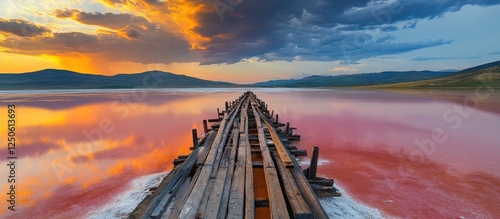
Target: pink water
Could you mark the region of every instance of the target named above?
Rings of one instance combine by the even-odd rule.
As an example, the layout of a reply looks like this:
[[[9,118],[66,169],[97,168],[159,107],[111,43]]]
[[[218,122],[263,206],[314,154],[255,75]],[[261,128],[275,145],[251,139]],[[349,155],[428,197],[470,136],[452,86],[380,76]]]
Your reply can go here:
[[[324,161],[318,173],[335,179],[337,184],[358,201],[378,209],[387,217],[416,218],[498,218],[500,214],[500,147],[500,94],[496,92],[474,105],[467,101],[476,96],[473,92],[457,91],[387,92],[383,91],[331,90],[257,89],[255,93],[280,115],[280,121],[290,121],[302,138],[298,146],[311,151],[312,146],[320,146],[320,159]],[[171,169],[173,159],[180,155],[189,153],[191,128],[201,129],[201,120],[215,117],[217,107],[223,108],[225,101],[237,98],[245,89],[217,90],[172,90],[139,92],[135,91],[76,93],[2,93],[0,108],[9,103],[16,103],[18,110],[19,135],[18,157],[19,179],[16,212],[7,211],[4,202],[0,210],[3,217],[38,215],[43,218],[85,217],[89,211],[105,204],[129,188],[129,182],[138,177]],[[6,130],[0,130],[0,141],[5,142]],[[1,179],[0,188],[5,192],[8,184]],[[0,168],[0,175],[6,176],[6,168]],[[0,159],[4,163],[6,155],[3,150]],[[6,124],[5,118],[0,118],[0,124]]]

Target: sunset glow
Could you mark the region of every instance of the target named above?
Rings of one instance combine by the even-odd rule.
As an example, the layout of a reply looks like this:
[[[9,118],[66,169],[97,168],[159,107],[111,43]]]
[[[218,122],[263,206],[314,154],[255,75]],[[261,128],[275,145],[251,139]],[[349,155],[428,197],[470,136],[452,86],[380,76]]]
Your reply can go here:
[[[309,152],[313,146],[320,146],[320,161],[319,175],[331,178],[351,196],[379,210],[387,217],[452,218],[457,216],[488,218],[500,212],[497,206],[500,180],[498,137],[495,132],[500,122],[500,96],[495,93],[486,100],[482,100],[479,108],[475,109],[459,105],[472,116],[463,120],[460,129],[454,130],[442,117],[444,112],[468,96],[471,92],[444,92],[425,98],[425,91],[408,94],[376,91],[334,90],[317,90],[261,89],[256,92],[283,121],[289,121],[302,137],[296,146]],[[178,92],[173,89],[169,92],[151,91],[145,100],[135,104],[116,104],[116,100],[126,97],[131,93],[117,91],[80,94],[61,93],[31,94],[9,94],[4,101],[24,100],[16,103],[22,110],[18,133],[23,143],[17,148],[22,169],[19,179],[18,209],[9,216],[25,218],[35,214],[42,218],[82,218],[94,209],[98,209],[129,188],[132,181],[140,177],[171,170],[173,159],[191,152],[189,148],[192,144],[191,129],[196,127],[200,133],[202,119],[213,118],[224,101],[239,95],[244,89],[228,89],[221,92]],[[412,153],[420,148],[413,141],[428,138],[436,127],[444,128],[448,138],[423,160],[413,160]],[[4,141],[5,130],[0,128],[0,140]],[[307,166],[309,158],[301,157],[300,162]],[[2,180],[0,186],[6,189],[7,182]],[[1,208],[0,215],[7,213],[6,208]],[[0,123],[5,123],[5,117],[0,117]],[[403,164],[406,173],[399,170]],[[336,202],[338,198],[328,198]]]
[[[9,0],[0,2],[0,73],[20,73],[52,68],[95,74],[110,75],[158,70],[213,80],[241,83],[249,83],[275,79],[304,77],[310,75],[332,75],[399,70],[429,70],[460,69],[500,59],[500,46],[497,37],[500,33],[494,21],[500,20],[498,1],[484,1],[465,2],[459,1],[422,1],[416,2],[392,1],[333,1],[326,3],[322,1],[233,1],[216,4],[212,1],[170,0],[120,0],[44,1],[43,3],[32,0],[24,1]]]

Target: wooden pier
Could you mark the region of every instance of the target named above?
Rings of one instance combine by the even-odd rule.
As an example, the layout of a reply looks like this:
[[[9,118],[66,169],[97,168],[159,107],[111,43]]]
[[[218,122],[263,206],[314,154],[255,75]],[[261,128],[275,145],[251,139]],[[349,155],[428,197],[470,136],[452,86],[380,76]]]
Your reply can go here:
[[[193,128],[193,144],[191,153],[174,160],[174,168],[163,180],[157,188],[150,189],[151,193],[144,199],[130,215],[129,218],[317,218],[329,218],[318,200],[318,196],[340,196],[331,179],[320,178],[316,176],[319,148],[315,147],[310,166],[304,170],[298,164],[296,156],[306,156],[307,152],[296,148],[290,142],[299,140],[300,136],[292,133],[294,129],[289,123],[283,124],[279,122],[279,116],[268,110],[266,103],[259,99],[251,92],[247,92],[233,101],[226,102],[224,111],[217,110],[217,118],[202,121],[205,137],[199,140],[197,130]]]

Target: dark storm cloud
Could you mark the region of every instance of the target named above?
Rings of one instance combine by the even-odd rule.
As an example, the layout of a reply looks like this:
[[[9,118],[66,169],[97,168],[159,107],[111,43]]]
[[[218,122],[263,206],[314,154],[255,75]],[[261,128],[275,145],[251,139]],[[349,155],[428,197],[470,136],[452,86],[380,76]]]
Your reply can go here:
[[[149,22],[146,18],[139,16],[134,16],[130,14],[124,13],[119,14],[109,13],[105,13],[93,12],[95,13],[83,12],[75,9],[69,10],[70,9],[63,10],[58,9],[54,13],[55,16],[59,18],[70,18],[81,23],[91,25],[95,25],[105,27],[116,30],[124,28],[127,26],[132,26],[135,28],[140,28],[148,30],[155,30],[157,26]]]
[[[117,33],[102,31],[95,35],[77,32],[59,33],[54,33],[53,36],[39,37],[32,39],[21,39],[13,37],[8,37],[3,41],[0,42],[1,47],[9,48],[6,52],[13,52],[30,55],[36,55],[47,54],[64,56],[67,55],[71,56],[76,53],[81,54],[85,54],[96,59],[110,61],[128,61],[142,63],[160,63],[187,62],[194,61],[189,54],[187,42],[178,40],[165,38],[163,33],[149,36],[149,40],[141,40],[143,39],[131,40],[120,36],[121,32],[132,38],[139,38],[138,33],[133,29],[124,28]]]
[[[11,34],[23,37],[32,37],[42,35],[46,33],[50,33],[52,31],[51,30],[45,27],[38,25],[35,24],[29,21],[17,19],[6,19],[0,18],[0,32]]]
[[[338,23],[363,25],[386,24],[390,24],[402,21],[405,21],[417,19],[433,19],[441,16],[448,12],[455,12],[459,10],[464,6],[469,5],[490,6],[500,4],[500,1],[496,0],[440,0],[436,1],[426,0],[401,0],[397,1],[374,1],[363,7],[357,8],[352,8],[344,13],[334,15]]]
[[[422,19],[433,19],[458,10],[467,5],[487,6],[500,4],[500,0],[320,0],[171,0],[167,1],[153,0],[97,0],[118,9],[129,10],[131,14],[98,13],[84,12],[77,10],[56,10],[53,15],[62,19],[72,19],[80,23],[105,27],[114,31],[102,30],[97,34],[71,33],[54,33],[52,37],[43,36],[49,29],[18,20],[0,20],[0,31],[20,36],[42,36],[34,40],[17,40],[10,36],[0,43],[4,47],[17,49],[29,54],[49,54],[75,51],[87,54],[97,54],[113,61],[129,61],[143,63],[164,63],[196,61],[202,64],[236,63],[249,58],[256,57],[264,61],[292,61],[297,60],[320,61],[340,61],[344,63],[358,63],[359,60],[378,56],[403,53],[453,43],[444,36],[439,36],[408,41],[389,35],[400,30],[416,27],[418,21]],[[22,25],[30,28],[27,34],[23,32]],[[160,24],[162,28],[158,29],[156,24]],[[134,16],[135,12],[143,16]]]
[[[207,51],[200,51],[202,64],[225,63],[234,63],[246,58],[257,57],[265,61],[288,60],[321,60],[325,61],[342,60],[346,62],[345,58],[356,59],[351,61],[355,63],[357,59],[389,54],[400,53],[452,43],[443,39],[439,36],[435,39],[424,39],[414,42],[404,42],[393,37],[384,39],[381,32],[387,32],[396,31],[400,28],[415,28],[418,19],[433,19],[446,13],[458,11],[465,5],[473,5],[488,6],[500,3],[498,0],[442,0],[438,1],[410,0],[391,1],[377,0],[338,0],[334,1],[316,0],[291,0],[285,1],[243,0],[241,4],[224,11],[223,16],[225,20],[221,21],[215,12],[207,12],[197,15],[201,24],[195,31],[213,40],[206,45]]]

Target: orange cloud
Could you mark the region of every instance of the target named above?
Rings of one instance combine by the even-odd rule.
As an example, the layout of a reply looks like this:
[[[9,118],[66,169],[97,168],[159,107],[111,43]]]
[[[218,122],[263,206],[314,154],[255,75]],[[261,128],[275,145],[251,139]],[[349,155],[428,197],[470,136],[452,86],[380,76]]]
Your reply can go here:
[[[168,8],[171,13],[171,17],[173,21],[177,24],[180,29],[179,32],[183,34],[191,44],[191,50],[206,50],[207,48],[205,45],[210,42],[210,38],[203,36],[196,32],[196,28],[200,27],[201,25],[196,16],[198,13],[210,11],[210,10],[206,5],[194,3],[189,0],[177,0],[172,2],[173,4],[169,5]]]
[[[211,39],[197,32],[197,29],[201,27],[201,23],[198,17],[200,13],[213,11],[211,4],[205,4],[201,1],[183,0],[168,0],[164,2],[143,0],[122,0],[118,1],[110,0],[99,0],[103,3],[114,8],[119,8],[125,11],[143,14],[142,16],[154,21],[160,23],[162,28],[169,32],[179,35],[189,42],[191,50],[207,50],[207,45]]]

